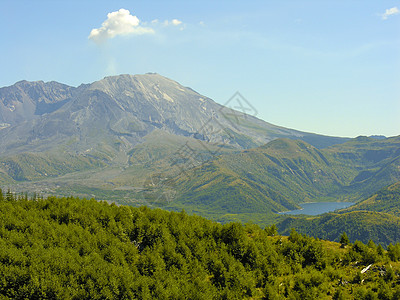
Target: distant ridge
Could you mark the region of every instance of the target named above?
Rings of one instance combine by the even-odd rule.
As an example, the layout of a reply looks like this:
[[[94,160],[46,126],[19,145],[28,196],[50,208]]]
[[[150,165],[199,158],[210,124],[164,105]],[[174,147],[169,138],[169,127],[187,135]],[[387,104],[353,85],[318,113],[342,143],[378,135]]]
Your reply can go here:
[[[380,140],[385,139],[387,138],[387,137],[383,135],[372,135],[368,137],[376,139],[382,139]]]

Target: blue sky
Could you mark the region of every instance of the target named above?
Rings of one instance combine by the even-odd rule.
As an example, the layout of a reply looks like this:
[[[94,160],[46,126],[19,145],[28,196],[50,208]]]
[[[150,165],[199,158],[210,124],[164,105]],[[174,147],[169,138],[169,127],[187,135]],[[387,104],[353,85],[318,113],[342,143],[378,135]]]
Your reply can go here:
[[[53,80],[75,86],[95,81],[109,75],[155,72],[175,80],[223,104],[238,90],[257,110],[259,118],[274,124],[305,131],[337,136],[350,136],[381,134],[391,136],[400,134],[400,1],[164,1],[16,1],[0,0],[0,86],[9,86],[20,80]],[[90,34],[97,28],[97,34]]]

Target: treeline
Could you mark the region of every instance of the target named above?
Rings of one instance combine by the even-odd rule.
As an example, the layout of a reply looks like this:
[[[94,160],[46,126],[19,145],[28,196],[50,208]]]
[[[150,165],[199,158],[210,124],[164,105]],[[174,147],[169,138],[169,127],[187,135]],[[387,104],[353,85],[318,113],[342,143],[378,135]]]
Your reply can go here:
[[[278,236],[275,226],[262,229],[256,225],[233,223],[223,225],[197,216],[190,216],[183,212],[179,213],[150,209],[146,207],[136,208],[74,198],[30,198],[26,195],[17,195],[0,193],[0,295],[6,299],[302,299],[332,298],[337,299],[398,299],[400,295],[400,244],[390,246],[387,251],[371,242],[366,245],[360,242],[350,243],[344,239],[341,244],[315,239],[292,230],[289,237]]]

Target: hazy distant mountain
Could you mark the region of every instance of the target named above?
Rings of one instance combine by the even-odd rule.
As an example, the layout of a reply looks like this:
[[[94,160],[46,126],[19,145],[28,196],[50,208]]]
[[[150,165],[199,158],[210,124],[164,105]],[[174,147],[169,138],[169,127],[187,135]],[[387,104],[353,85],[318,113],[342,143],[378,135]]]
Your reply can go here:
[[[239,111],[225,107],[202,95],[169,79],[156,74],[146,74],[144,75],[124,75],[108,77],[91,84],[82,85],[76,88],[53,82],[46,83],[21,81],[12,86],[0,88],[0,150],[2,154],[45,151],[59,149],[72,153],[86,153],[94,151],[104,151],[108,153],[127,152],[142,142],[144,137],[155,129],[160,129],[169,133],[193,138],[209,143],[242,149],[258,146],[279,137],[300,138],[318,147],[324,147],[345,141],[345,139],[306,133],[273,125]]]

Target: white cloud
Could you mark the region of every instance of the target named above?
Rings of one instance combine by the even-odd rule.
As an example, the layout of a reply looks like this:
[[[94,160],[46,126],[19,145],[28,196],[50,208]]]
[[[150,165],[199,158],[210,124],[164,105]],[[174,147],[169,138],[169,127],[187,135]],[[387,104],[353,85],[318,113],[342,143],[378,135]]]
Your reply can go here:
[[[175,19],[174,19],[171,21],[172,25],[177,26],[183,23],[182,22],[182,21]]]
[[[130,14],[129,10],[123,9],[121,8],[120,10],[113,12],[107,14],[107,19],[103,22],[101,27],[99,28],[92,29],[88,38],[92,40],[97,43],[101,43],[105,41],[110,38],[120,35],[124,35],[135,34],[139,35],[144,34],[150,34],[154,33],[154,29],[150,28],[139,26],[140,22],[138,18]]]
[[[400,12],[398,8],[397,7],[393,7],[389,9],[386,9],[384,14],[382,14],[382,19],[385,20],[386,20],[389,16],[399,14]]]
[[[181,21],[177,19],[174,19],[170,21],[166,20],[162,23],[165,26],[177,26],[182,24],[182,21]]]

